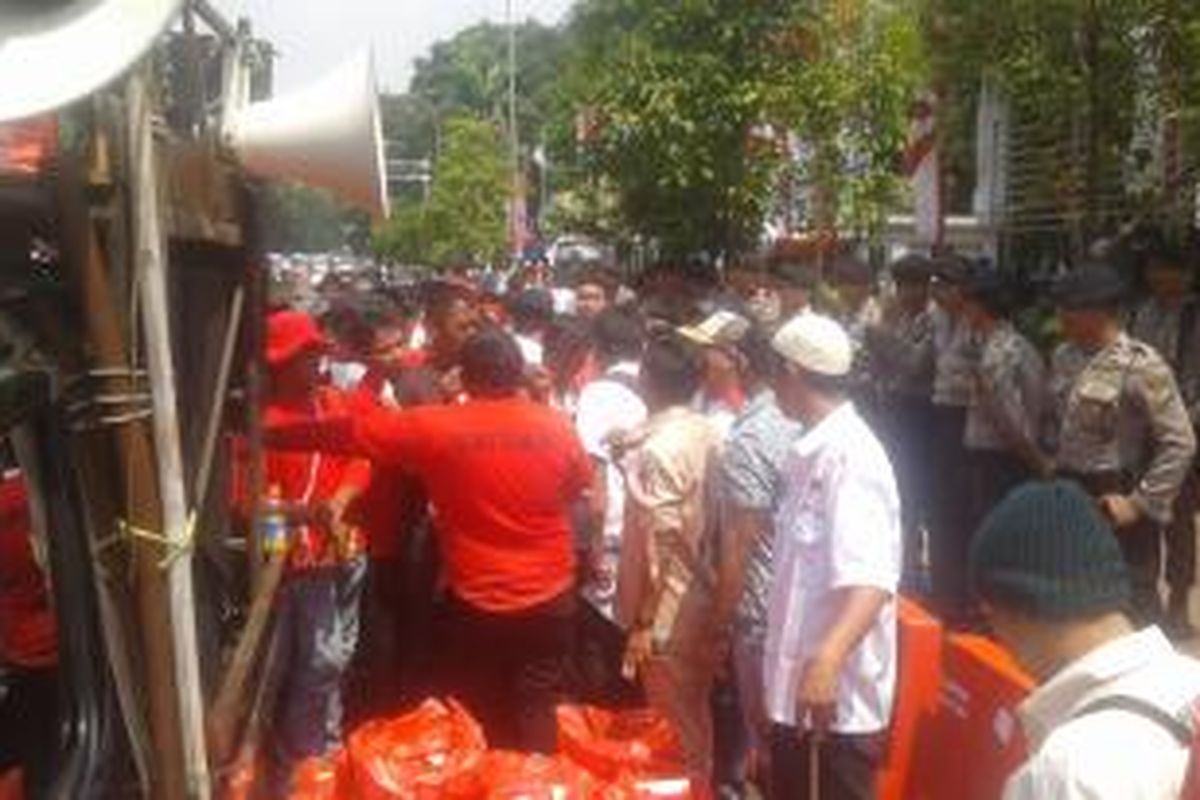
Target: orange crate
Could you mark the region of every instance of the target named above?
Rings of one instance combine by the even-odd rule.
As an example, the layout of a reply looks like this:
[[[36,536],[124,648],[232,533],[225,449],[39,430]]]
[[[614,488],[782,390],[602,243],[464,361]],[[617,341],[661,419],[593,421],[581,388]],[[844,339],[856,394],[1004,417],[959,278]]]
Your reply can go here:
[[[937,711],[929,736],[921,736],[915,755],[915,790],[906,796],[912,800],[993,800],[1001,796],[1005,781],[1026,758],[1027,748],[1017,715],[1017,708],[1035,687],[1035,682],[1000,645],[983,636],[954,634],[945,638],[942,663],[942,683]]]
[[[882,800],[907,800],[918,796],[918,771],[915,757],[921,745],[921,739],[932,734],[934,720],[938,713],[942,671],[943,628],[940,622],[914,601],[901,597],[898,606],[898,629],[899,662],[896,701],[886,754],[878,785],[878,797]]]

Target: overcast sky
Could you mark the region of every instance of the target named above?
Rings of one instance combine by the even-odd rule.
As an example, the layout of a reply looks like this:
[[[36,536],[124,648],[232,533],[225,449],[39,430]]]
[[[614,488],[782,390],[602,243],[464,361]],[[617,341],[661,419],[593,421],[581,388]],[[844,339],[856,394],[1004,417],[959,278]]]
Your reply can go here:
[[[503,21],[506,0],[216,0],[216,5],[231,16],[249,15],[256,35],[272,41],[280,52],[276,75],[277,91],[304,85],[368,43],[373,48],[380,86],[390,91],[407,89],[413,60],[427,53],[432,44],[485,19]],[[560,22],[573,0],[513,0],[517,20],[531,17],[550,24]]]

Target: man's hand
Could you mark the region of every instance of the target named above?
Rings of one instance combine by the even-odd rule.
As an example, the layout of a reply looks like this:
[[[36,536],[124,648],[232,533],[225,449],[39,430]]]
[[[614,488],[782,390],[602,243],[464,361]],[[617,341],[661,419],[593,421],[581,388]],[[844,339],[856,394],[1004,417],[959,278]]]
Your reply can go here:
[[[819,655],[807,662],[802,675],[797,697],[797,719],[798,727],[803,728],[803,720],[807,717],[812,731],[819,732],[826,732],[834,720],[836,712],[838,681],[842,665],[831,658]]]
[[[1142,512],[1140,508],[1129,496],[1117,494],[1107,494],[1098,499],[1101,510],[1113,525],[1118,529],[1130,527],[1138,523],[1142,517]]]
[[[629,636],[626,647],[622,668],[622,676],[627,680],[632,681],[639,675],[643,667],[653,654],[652,630],[648,627],[635,629]]]

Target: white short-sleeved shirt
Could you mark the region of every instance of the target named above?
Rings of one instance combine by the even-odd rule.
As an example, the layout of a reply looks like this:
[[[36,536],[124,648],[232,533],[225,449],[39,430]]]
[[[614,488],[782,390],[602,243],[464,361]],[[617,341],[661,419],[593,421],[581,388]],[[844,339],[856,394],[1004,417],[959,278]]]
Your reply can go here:
[[[847,658],[841,678],[833,732],[862,735],[884,730],[890,721],[896,683],[897,631],[895,595],[901,575],[901,533],[899,500],[893,471],[883,447],[849,401],[812,428],[795,443],[782,471],[782,498],[776,519],[775,570],[769,606],[764,672],[767,713],[775,723],[804,728],[806,721],[796,719],[796,696],[804,668],[823,641],[835,609],[834,596],[838,590],[853,587],[874,587],[894,595],[857,647]]]
[[[1185,714],[1200,693],[1200,661],[1176,652],[1158,628],[1148,628],[1107,643],[1065,667],[1027,699],[1020,710],[1023,726],[1031,745],[1031,758],[1007,781],[1004,800],[1154,800],[1180,797],[1190,753],[1161,725],[1139,714],[1117,709],[1084,713],[1095,701],[1114,697],[1131,698],[1149,704],[1172,718]]]
[[[586,385],[580,393],[575,419],[577,431],[586,452],[604,466],[607,492],[607,503],[604,524],[604,547],[603,562],[608,574],[584,587],[583,593],[596,609],[610,619],[614,618],[613,602],[616,588],[616,576],[625,511],[625,485],[619,470],[613,462],[606,440],[616,431],[631,431],[641,426],[647,420],[647,407],[630,385],[638,376],[638,365],[634,362],[620,362],[612,367],[601,377]]]

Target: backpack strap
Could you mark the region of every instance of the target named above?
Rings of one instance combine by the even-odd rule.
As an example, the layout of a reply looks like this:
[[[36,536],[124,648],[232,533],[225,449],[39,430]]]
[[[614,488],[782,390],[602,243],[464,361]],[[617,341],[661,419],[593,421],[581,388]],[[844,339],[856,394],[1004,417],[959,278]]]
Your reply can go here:
[[[1136,715],[1153,722],[1166,731],[1183,747],[1192,748],[1194,733],[1190,705],[1185,710],[1186,714],[1174,715],[1145,700],[1130,696],[1115,695],[1099,699],[1087,705],[1073,716],[1073,720],[1108,711],[1120,711]]]

